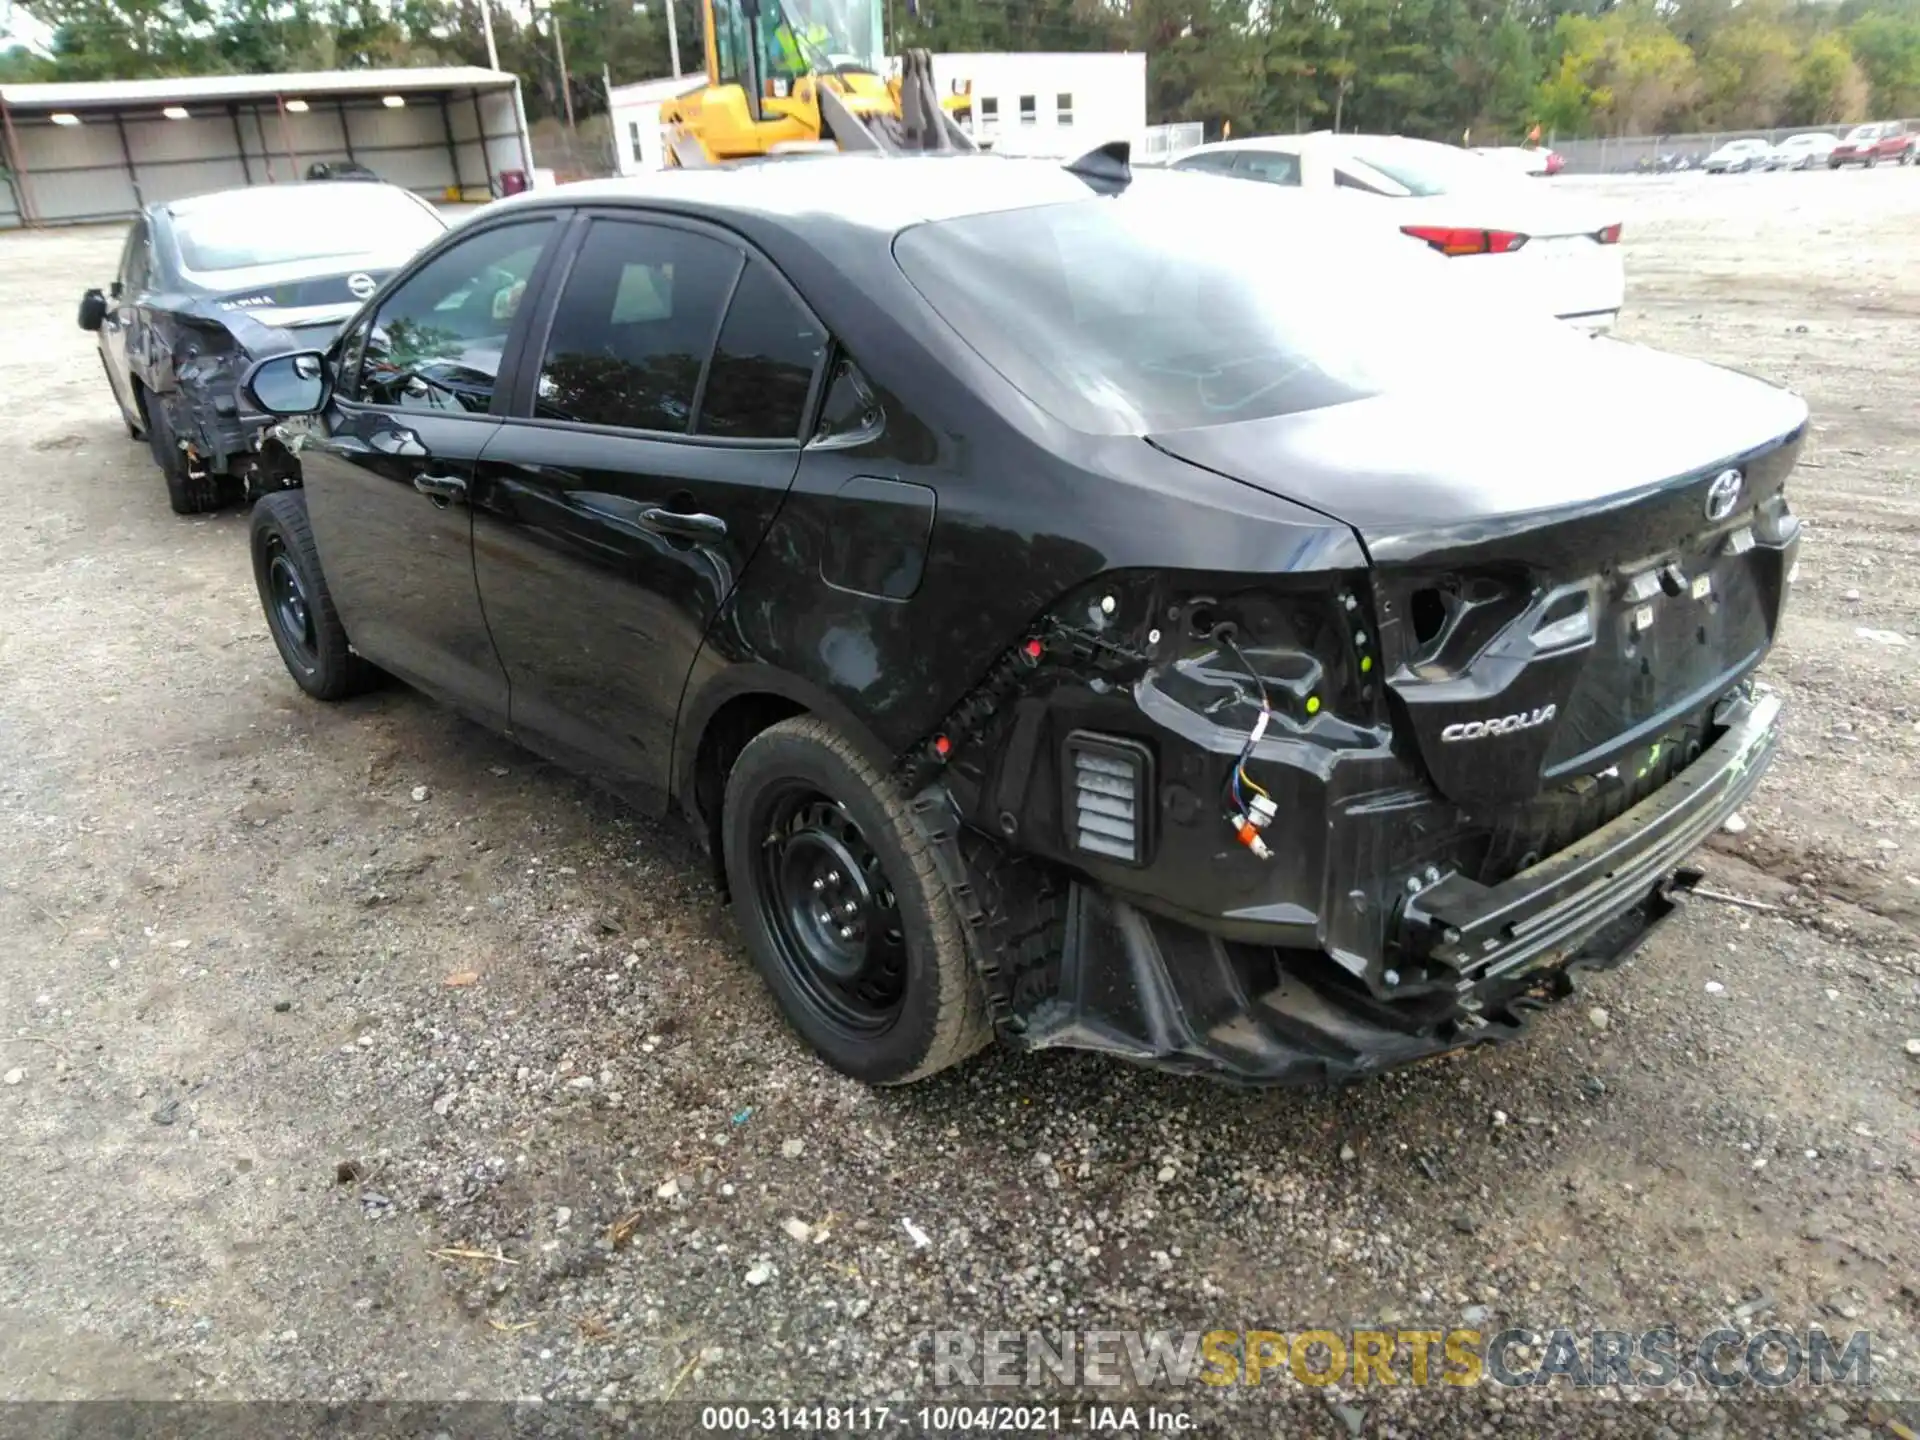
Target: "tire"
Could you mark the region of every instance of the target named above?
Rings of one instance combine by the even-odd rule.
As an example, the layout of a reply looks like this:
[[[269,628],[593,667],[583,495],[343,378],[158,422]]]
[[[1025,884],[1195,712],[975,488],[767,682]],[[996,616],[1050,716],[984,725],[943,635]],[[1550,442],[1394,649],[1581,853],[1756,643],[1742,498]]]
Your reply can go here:
[[[1868,169],[1876,168],[1879,158],[1877,154],[1868,154],[1864,161],[1864,167]]]
[[[292,490],[266,496],[253,509],[250,525],[250,546],[256,583],[270,631],[291,676],[308,695],[324,701],[341,700],[366,691],[378,683],[381,672],[352,651],[327,587],[306,514],[303,492]]]
[[[833,1068],[872,1085],[902,1084],[927,1077],[976,1053],[991,1037],[984,997],[951,896],[936,869],[929,843],[897,790],[852,744],[819,719],[802,716],[773,725],[745,745],[728,776],[722,820],[723,857],[738,921],[755,964],[789,1023]]]
[[[148,422],[147,437],[154,460],[161,470],[166,484],[170,506],[174,513],[181,515],[205,513],[219,508],[224,497],[218,477],[211,475],[194,476],[190,473],[185,455],[178,445],[164,401],[150,400],[145,407]]]

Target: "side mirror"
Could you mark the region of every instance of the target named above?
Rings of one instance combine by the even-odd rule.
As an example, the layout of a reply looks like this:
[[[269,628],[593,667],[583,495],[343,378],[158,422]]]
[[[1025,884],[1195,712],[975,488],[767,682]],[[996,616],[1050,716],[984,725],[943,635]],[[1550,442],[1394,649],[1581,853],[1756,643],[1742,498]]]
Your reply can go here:
[[[257,362],[246,375],[241,387],[242,396],[260,411],[270,415],[285,417],[313,414],[323,409],[330,395],[330,378],[324,357],[320,352],[304,351],[274,356]]]
[[[78,324],[84,331],[99,331],[108,311],[108,303],[105,295],[99,289],[89,289],[84,294],[78,310]]]

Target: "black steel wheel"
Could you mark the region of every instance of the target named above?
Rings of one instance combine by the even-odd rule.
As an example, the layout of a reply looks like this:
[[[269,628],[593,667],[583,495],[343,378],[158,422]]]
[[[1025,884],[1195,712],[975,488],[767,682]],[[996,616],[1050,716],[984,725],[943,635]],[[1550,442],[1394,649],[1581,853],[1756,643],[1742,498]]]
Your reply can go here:
[[[307,519],[304,493],[289,489],[265,497],[254,506],[250,526],[250,544],[257,587],[270,633],[291,675],[306,693],[323,700],[343,699],[377,684],[379,671],[352,650],[330,596]]]
[[[268,572],[264,600],[276,639],[295,652],[304,666],[311,668],[317,661],[317,644],[312,617],[298,570],[287,550],[283,537],[275,532],[266,538]]]
[[[770,919],[779,956],[800,993],[830,1021],[851,1031],[881,1031],[898,1017],[906,992],[906,943],[895,894],[882,862],[845,807],[802,782],[768,787],[757,800],[755,829],[763,833],[754,870],[758,902]]]
[[[721,829],[722,853],[739,923],[753,959],[788,1021],[832,1066],[870,1083],[891,1084],[919,1079],[969,1056],[989,1039],[985,1002],[953,903],[933,864],[926,838],[898,792],[866,754],[821,720],[800,716],[765,729],[744,745],[727,778]]]

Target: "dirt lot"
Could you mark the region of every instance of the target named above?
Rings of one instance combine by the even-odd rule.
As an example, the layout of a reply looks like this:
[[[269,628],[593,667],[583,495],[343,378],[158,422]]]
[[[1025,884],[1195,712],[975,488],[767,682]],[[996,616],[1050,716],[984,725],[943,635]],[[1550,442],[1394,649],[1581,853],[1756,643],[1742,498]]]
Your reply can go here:
[[[1543,1019],[1527,1042],[1333,1094],[1242,1094],[1085,1058],[996,1054],[906,1093],[873,1093],[830,1074],[799,1048],[763,993],[689,843],[401,689],[329,709],[294,690],[265,632],[246,559],[243,515],[175,519],[145,450],[126,439],[73,303],[109,275],[120,238],[105,231],[9,237],[0,253],[0,939],[0,1397],[870,1399],[933,1395],[925,1335],[935,1328],[1650,1327],[1871,1329],[1877,1396],[1920,1396],[1920,684],[1920,173],[1874,172],[1570,183],[1617,199],[1628,227],[1629,336],[1739,366],[1801,389],[1816,419],[1795,491],[1809,528],[1788,629],[1764,676],[1792,702],[1789,740],[1739,835],[1717,839],[1710,884],[1764,908],[1700,902],[1630,966]],[[1546,1401],[1489,1388],[1418,1400],[1402,1390],[1307,1392],[1296,1434],[1897,1432],[1857,1388],[1745,1410],[1691,1390],[1680,1408]],[[1161,1392],[1231,1435],[1252,1431],[1254,1396]],[[1634,422],[1564,398],[1565,430]]]

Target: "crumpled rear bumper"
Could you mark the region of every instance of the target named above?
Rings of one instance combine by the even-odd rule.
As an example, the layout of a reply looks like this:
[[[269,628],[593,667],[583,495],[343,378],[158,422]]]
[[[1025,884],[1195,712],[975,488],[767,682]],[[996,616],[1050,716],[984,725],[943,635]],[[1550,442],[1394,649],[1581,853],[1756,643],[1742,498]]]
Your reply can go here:
[[[1018,1039],[1024,1046],[1092,1048],[1157,1066],[1257,1084],[1329,1083],[1350,1080],[1470,1045],[1515,1038],[1531,1010],[1571,992],[1574,970],[1611,968],[1630,956],[1673,911],[1698,875],[1676,867],[1750,795],[1778,745],[1780,701],[1732,699],[1722,711],[1722,734],[1695,762],[1646,800],[1580,840],[1495,887],[1453,876],[1411,898],[1400,920],[1398,948],[1439,981],[1382,994],[1320,955],[1241,943],[1153,913],[1087,885],[1075,883],[1069,899],[1059,990],[1028,1013]]]

